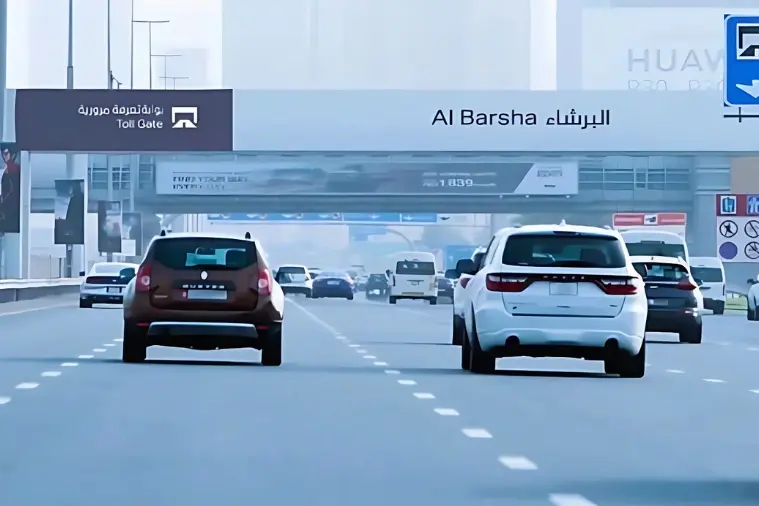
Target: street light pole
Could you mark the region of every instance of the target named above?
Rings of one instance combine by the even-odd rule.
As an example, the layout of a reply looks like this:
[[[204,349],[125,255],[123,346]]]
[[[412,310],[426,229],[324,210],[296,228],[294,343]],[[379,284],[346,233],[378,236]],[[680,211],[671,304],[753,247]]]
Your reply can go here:
[[[134,23],[135,25],[134,14],[135,0],[131,0],[130,32],[130,89],[134,89]]]
[[[108,83],[107,87],[109,90],[113,88],[112,57],[111,52],[111,0],[107,0],[107,65],[107,75]]]
[[[67,84],[66,88],[70,90],[74,88],[73,46],[73,0],[68,0],[68,28],[67,61]],[[66,254],[64,270],[65,277],[73,277],[73,245],[66,244]],[[74,155],[69,153],[66,156],[66,178],[73,179],[75,170],[74,167]]]
[[[136,20],[132,19],[132,24],[136,23],[147,24],[148,26],[148,32],[149,66],[149,89],[153,89],[152,66],[152,26],[155,24],[165,24],[171,22],[168,20]]]
[[[182,55],[178,54],[152,54],[151,57],[156,57],[165,59],[164,60],[164,76],[168,74],[167,70],[168,68],[168,59],[171,58],[179,57]],[[164,80],[164,89],[168,89],[166,87],[166,83]],[[151,67],[152,69],[152,64]]]

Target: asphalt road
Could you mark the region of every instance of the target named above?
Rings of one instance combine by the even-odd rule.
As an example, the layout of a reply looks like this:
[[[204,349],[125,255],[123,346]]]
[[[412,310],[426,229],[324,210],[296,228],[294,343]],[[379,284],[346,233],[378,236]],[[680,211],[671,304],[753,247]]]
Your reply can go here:
[[[553,359],[505,359],[494,376],[477,376],[459,371],[459,349],[449,345],[451,307],[409,303],[393,306],[364,301],[293,299],[286,313],[284,365],[279,368],[261,368],[257,351],[200,352],[150,348],[148,364],[121,364],[119,308],[81,310],[60,299],[0,307],[0,505],[25,506],[241,505],[410,506],[550,505],[561,506],[726,506],[759,504],[759,322],[747,322],[744,316],[707,316],[703,345],[680,345],[667,335],[650,335],[649,369],[644,380],[605,377],[600,363]]]

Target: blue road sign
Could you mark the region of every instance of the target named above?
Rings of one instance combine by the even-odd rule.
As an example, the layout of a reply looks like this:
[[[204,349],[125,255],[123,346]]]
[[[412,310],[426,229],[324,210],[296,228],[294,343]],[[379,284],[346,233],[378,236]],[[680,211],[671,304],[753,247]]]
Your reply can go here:
[[[724,19],[725,29],[725,63],[723,88],[724,105],[734,107],[759,105],[759,16],[746,16],[726,14]]]
[[[755,216],[759,215],[759,195],[747,195],[746,200],[746,216]]]
[[[720,215],[737,215],[737,200],[736,196],[732,195],[725,195],[720,197]]]
[[[263,213],[259,214],[251,213],[232,213],[228,214],[208,214],[209,221],[236,222],[259,222],[263,223],[270,222],[287,222],[291,223],[300,222],[340,222],[344,219],[341,213]]]
[[[437,213],[401,213],[400,217],[400,221],[403,223],[430,224],[438,222],[438,217]]]
[[[344,221],[350,223],[400,223],[400,213],[386,213],[344,213],[343,218]]]

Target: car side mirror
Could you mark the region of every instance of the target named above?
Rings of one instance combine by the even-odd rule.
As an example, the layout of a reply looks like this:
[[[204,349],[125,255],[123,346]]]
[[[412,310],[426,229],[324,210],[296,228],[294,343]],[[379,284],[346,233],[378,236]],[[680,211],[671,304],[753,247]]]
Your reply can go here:
[[[125,268],[120,271],[119,276],[126,279],[130,280],[136,276],[136,271],[132,268]]]
[[[466,274],[467,275],[475,275],[477,271],[477,266],[476,268],[475,262],[469,259],[463,259],[458,261],[456,267],[456,271],[459,276]]]
[[[748,284],[752,285],[756,283],[756,280],[753,278],[749,278],[747,281]]]
[[[444,273],[445,278],[453,280],[458,279],[458,273],[456,269],[447,269]]]

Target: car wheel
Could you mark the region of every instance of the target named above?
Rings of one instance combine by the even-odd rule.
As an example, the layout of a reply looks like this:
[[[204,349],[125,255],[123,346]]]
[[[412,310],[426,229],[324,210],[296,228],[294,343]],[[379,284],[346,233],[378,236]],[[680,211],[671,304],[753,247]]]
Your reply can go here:
[[[282,362],[282,328],[281,324],[271,324],[265,336],[262,351],[261,365],[265,366],[280,366]]]
[[[607,357],[604,361],[604,370],[605,374],[615,375],[619,374],[619,370],[618,359],[617,357]]]
[[[313,298],[313,292],[310,290],[305,293],[307,299],[308,298]]]
[[[465,338],[464,323],[463,318],[457,315],[453,315],[452,336],[452,345],[457,346],[462,346],[466,339]]]
[[[753,310],[749,307],[748,309],[747,307],[747,320],[750,321],[755,321],[756,317],[755,312],[755,310]]]
[[[437,298],[433,298],[429,299],[429,304],[432,305],[437,305]]]
[[[718,304],[713,311],[713,314],[718,315],[723,315],[724,313],[724,303],[718,303]]]
[[[476,325],[473,319],[472,325],[473,329],[470,345],[470,371],[479,374],[491,374],[495,372],[496,366],[496,357],[482,350],[479,343],[477,335]]]
[[[392,296],[390,296],[389,299],[389,303],[392,304],[396,304],[397,302],[397,298]]]
[[[463,333],[463,340],[461,346],[461,369],[469,371],[471,368],[471,347],[468,336],[466,335],[466,331],[464,328]]]
[[[617,362],[618,374],[623,378],[640,378],[644,377],[645,373],[646,345],[646,341],[644,339],[638,354],[633,355],[623,352],[621,352]]]
[[[88,309],[93,307],[93,306],[92,302],[80,300],[79,305],[80,308],[86,308]]]
[[[691,328],[679,333],[679,340],[681,343],[700,344],[702,341],[702,324],[694,328]]]
[[[346,297],[347,300],[352,300],[354,299],[354,295],[352,294],[351,294]]]
[[[146,332],[140,328],[125,322],[123,330],[122,357],[122,361],[126,363],[137,363],[144,362],[146,358],[147,348],[145,340]]]

